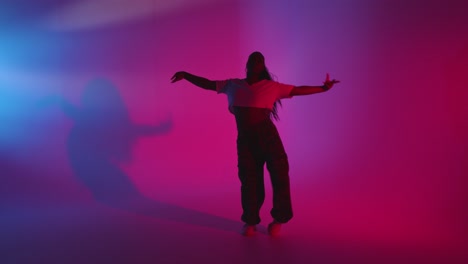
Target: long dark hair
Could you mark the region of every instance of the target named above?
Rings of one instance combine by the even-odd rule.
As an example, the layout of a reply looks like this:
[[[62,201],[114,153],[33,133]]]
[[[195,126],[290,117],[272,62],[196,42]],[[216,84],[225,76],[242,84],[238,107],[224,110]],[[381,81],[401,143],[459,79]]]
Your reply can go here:
[[[278,110],[279,105],[281,107],[282,105],[281,100],[278,100],[274,102],[272,110],[270,113],[270,118],[277,120],[275,121],[279,121]],[[259,78],[261,80],[273,80],[271,73],[268,70],[266,66],[265,66],[263,71],[260,73]],[[257,51],[256,51],[252,53],[251,53],[246,64],[246,73],[247,77],[251,74],[249,71],[249,64],[254,56],[256,55],[260,55],[264,60],[264,58],[263,54]]]

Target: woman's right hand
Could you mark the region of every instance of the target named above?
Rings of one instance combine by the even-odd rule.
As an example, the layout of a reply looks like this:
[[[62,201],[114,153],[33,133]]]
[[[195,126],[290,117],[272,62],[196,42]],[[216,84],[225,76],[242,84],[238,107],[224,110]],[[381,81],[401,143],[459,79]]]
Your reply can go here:
[[[171,79],[171,83],[173,83],[181,80],[184,79],[185,75],[185,72],[183,71],[178,71],[180,72],[176,72]]]

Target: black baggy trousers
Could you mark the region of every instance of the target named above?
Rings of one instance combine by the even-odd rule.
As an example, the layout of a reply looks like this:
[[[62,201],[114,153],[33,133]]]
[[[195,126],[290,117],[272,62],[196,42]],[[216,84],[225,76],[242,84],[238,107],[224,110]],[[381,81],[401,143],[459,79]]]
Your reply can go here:
[[[284,223],[288,222],[293,216],[291,203],[289,173],[289,165],[287,155],[276,127],[271,120],[266,120],[246,128],[238,129],[237,145],[238,163],[238,175],[241,182],[241,200],[243,212],[241,220],[246,223],[252,225],[258,224],[261,220],[259,214],[260,209],[265,199],[264,178],[264,168],[265,162],[271,179],[273,194],[273,207],[270,212],[271,215],[276,222]]]

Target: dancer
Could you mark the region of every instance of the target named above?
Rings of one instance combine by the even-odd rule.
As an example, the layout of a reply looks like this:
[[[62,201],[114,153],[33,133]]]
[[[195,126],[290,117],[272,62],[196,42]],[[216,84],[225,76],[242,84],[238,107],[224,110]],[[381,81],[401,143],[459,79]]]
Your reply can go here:
[[[229,110],[235,117],[238,134],[237,141],[238,167],[238,174],[241,184],[241,200],[243,212],[241,218],[245,224],[242,229],[242,235],[249,236],[255,234],[256,226],[261,221],[259,213],[265,197],[264,182],[264,164],[266,163],[273,189],[273,207],[270,212],[273,220],[268,226],[268,233],[272,236],[278,235],[282,224],[287,223],[293,216],[290,193],[289,170],[288,158],[277,130],[272,119],[278,120],[278,107],[281,103],[280,99],[312,94],[327,91],[340,81],[334,79],[330,81],[328,73],[322,86],[294,86],[273,81],[269,72],[265,65],[264,55],[257,51],[250,54],[246,66],[246,79],[230,79],[218,81],[214,81],[182,71],[176,72],[171,79],[173,83],[184,79],[201,88],[227,94]]]

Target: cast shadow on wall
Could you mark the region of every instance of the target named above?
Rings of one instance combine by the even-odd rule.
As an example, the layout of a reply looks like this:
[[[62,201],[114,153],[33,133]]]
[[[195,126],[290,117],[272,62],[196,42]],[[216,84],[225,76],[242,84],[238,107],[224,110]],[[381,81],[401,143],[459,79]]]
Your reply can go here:
[[[113,207],[148,216],[167,220],[229,231],[237,231],[239,222],[190,209],[150,199],[141,194],[123,170],[119,167],[119,163],[130,161],[132,145],[141,136],[156,136],[165,134],[170,132],[172,128],[172,120],[168,120],[156,125],[138,125],[133,123],[130,118],[122,99],[114,85],[106,79],[94,79],[84,88],[79,107],[61,98],[50,99],[48,105],[51,101],[58,102],[67,117],[73,121],[73,125],[67,140],[67,150],[71,167],[77,179],[88,188],[96,201]]]

